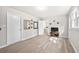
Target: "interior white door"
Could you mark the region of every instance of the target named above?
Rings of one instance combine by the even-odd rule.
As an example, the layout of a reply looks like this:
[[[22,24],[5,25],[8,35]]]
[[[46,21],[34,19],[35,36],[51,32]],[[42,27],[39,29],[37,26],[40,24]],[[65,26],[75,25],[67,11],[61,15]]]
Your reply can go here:
[[[21,38],[20,37],[20,31],[21,33],[20,28],[20,16],[18,16],[12,13],[8,12],[7,15],[7,44],[11,44],[17,42],[18,40],[19,42]]]
[[[44,33],[44,21],[38,21],[38,27],[39,35],[43,35]]]

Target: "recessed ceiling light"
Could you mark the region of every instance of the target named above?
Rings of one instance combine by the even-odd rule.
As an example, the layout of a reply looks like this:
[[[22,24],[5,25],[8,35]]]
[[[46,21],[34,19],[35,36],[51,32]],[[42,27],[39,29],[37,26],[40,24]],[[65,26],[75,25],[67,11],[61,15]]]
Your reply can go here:
[[[42,11],[47,9],[47,7],[45,6],[37,6],[36,9]]]

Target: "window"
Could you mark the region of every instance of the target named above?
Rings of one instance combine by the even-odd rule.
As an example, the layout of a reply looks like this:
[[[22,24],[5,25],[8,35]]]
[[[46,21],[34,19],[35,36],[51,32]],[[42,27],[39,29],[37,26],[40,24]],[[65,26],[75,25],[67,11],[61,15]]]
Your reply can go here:
[[[77,7],[76,10],[75,8],[71,14],[72,24],[72,28],[79,28],[79,12]]]

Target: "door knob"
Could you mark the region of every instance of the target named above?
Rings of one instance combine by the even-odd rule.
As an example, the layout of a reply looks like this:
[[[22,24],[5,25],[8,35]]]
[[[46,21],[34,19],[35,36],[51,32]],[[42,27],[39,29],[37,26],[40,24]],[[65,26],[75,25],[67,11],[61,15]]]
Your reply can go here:
[[[1,27],[0,30],[1,32]]]

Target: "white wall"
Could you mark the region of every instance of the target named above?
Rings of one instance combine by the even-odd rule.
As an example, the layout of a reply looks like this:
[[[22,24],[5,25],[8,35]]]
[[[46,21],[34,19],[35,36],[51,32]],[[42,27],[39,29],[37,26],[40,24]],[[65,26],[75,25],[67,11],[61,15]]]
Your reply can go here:
[[[34,19],[32,20],[37,21],[36,17],[33,16],[18,10],[14,9],[10,7],[0,7],[0,13],[1,11],[0,16],[0,26],[2,27],[2,31],[0,31],[0,46],[2,46],[6,45],[7,41],[7,12],[10,12],[15,14],[19,16],[20,16],[21,20],[21,32],[22,30],[21,35],[22,37],[20,38],[24,40],[35,36],[37,35],[37,30],[36,29],[24,30],[23,25],[23,21],[24,19],[29,20]]]
[[[59,31],[60,35],[58,36],[68,38],[68,21],[67,16],[56,16],[48,19],[47,18],[46,25],[48,28],[48,33],[50,33],[51,27],[58,27],[59,29]],[[49,23],[52,23],[50,26]],[[55,22],[52,21],[55,20]],[[56,23],[59,22],[59,24]]]
[[[69,39],[75,51],[75,52],[79,52],[79,29],[73,29],[71,25],[72,23],[71,24],[72,20],[71,17],[70,19],[71,13],[74,11],[72,10],[76,8],[74,7],[72,7],[69,14]],[[78,6],[77,8],[79,8]],[[77,11],[79,11],[78,9]],[[73,15],[72,14],[72,16],[73,16]]]
[[[36,29],[24,30],[24,29],[22,24],[22,36],[23,40],[31,38],[38,35],[38,31],[37,33],[38,30]],[[32,16],[33,17],[29,16],[25,16],[27,17],[22,17],[23,20],[31,20],[32,18],[33,21],[37,21],[37,18],[36,18]],[[23,25],[23,21],[21,21],[22,23]]]

